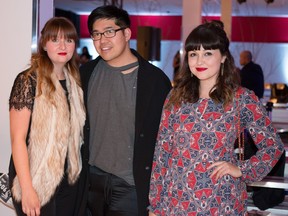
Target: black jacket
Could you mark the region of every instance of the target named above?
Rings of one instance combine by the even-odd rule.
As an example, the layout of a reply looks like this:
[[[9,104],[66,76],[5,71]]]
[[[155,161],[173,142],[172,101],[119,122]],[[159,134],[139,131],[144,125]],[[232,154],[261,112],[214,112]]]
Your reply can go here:
[[[138,58],[139,66],[138,71],[137,86],[135,130],[134,152],[133,165],[133,172],[137,195],[139,216],[148,215],[147,211],[147,207],[149,204],[148,198],[151,170],[155,145],[163,106],[164,101],[171,88],[171,83],[169,79],[162,70],[154,66],[140,56],[135,50],[131,50],[134,55]],[[90,130],[88,116],[86,122],[84,129],[84,144],[82,148],[82,155],[83,167],[80,179],[79,202],[82,202],[79,215],[80,216],[84,215],[84,209],[86,205],[88,187],[87,174],[88,170],[89,148],[89,138]],[[89,79],[94,69],[101,57],[100,57],[83,65],[80,69],[81,78],[84,95],[85,106],[87,107],[87,94]]]
[[[260,65],[254,63],[254,62],[250,62],[244,66],[241,70],[240,74],[241,78],[241,84],[242,86],[247,88],[250,90],[254,91],[254,92],[258,97],[259,98],[263,98],[264,90],[264,77],[262,69]]]

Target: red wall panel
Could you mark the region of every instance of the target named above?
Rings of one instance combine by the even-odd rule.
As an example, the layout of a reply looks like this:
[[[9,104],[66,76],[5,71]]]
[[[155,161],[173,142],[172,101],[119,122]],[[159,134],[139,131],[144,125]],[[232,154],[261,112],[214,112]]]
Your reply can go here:
[[[231,39],[232,41],[247,42],[288,42],[288,18],[272,17],[232,17],[232,32]]]
[[[80,15],[80,38],[90,38],[90,34],[89,34],[87,22],[88,20],[88,15]]]
[[[157,28],[161,28],[161,39],[164,40],[180,40],[181,36],[181,32],[182,18],[181,16],[130,16],[131,22],[132,38],[135,39],[137,38],[137,27],[140,26],[152,26]]]

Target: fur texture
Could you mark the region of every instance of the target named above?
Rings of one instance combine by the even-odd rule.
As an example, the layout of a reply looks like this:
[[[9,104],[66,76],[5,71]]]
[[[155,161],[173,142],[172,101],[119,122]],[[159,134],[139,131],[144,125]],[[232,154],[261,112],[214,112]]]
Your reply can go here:
[[[77,84],[67,71],[65,71],[66,83],[69,94],[69,103],[68,105],[65,93],[55,74],[51,75],[53,83],[56,87],[56,90],[52,97],[55,104],[50,103],[45,95],[46,88],[44,83],[42,86],[43,95],[37,97],[37,93],[38,85],[36,88],[36,95],[32,112],[31,127],[29,138],[28,152],[30,165],[30,171],[33,186],[37,193],[42,207],[48,202],[54,194],[57,187],[60,183],[64,174],[64,165],[67,157],[68,166],[67,170],[69,183],[72,184],[77,180],[82,167],[80,148],[83,142],[83,128],[85,120],[85,114],[82,89]],[[12,193],[16,201],[21,201],[21,189],[17,175],[13,181]]]

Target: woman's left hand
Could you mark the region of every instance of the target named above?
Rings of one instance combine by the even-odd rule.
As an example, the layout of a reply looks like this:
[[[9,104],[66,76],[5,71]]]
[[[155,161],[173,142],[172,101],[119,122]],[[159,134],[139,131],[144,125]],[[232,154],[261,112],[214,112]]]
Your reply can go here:
[[[230,175],[233,177],[241,177],[242,175],[242,173],[240,169],[236,166],[228,162],[224,161],[220,161],[212,164],[208,167],[208,170],[215,168],[213,171],[210,176],[212,178],[214,175],[216,179],[217,180],[225,175]]]

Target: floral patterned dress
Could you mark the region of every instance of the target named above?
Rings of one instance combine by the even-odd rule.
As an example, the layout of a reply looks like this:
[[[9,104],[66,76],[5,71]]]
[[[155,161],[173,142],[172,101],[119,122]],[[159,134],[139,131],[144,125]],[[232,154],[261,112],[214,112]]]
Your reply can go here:
[[[284,150],[284,146],[279,136],[272,125],[265,108],[254,93],[244,88],[240,88],[237,92],[237,96],[231,104],[223,108],[223,104],[214,103],[212,99],[200,99],[195,103],[182,103],[181,106],[163,110],[154,157],[151,179],[149,197],[150,203],[149,210],[158,215],[218,215],[245,215],[247,202],[246,183],[260,180],[265,177],[276,163]],[[239,161],[238,156],[235,152],[234,146],[239,127],[248,129],[259,151],[247,161]],[[211,170],[207,170],[208,166],[217,161],[226,161],[238,166],[243,174],[239,179],[226,174],[221,179],[210,178]],[[169,94],[165,103],[169,102]]]

